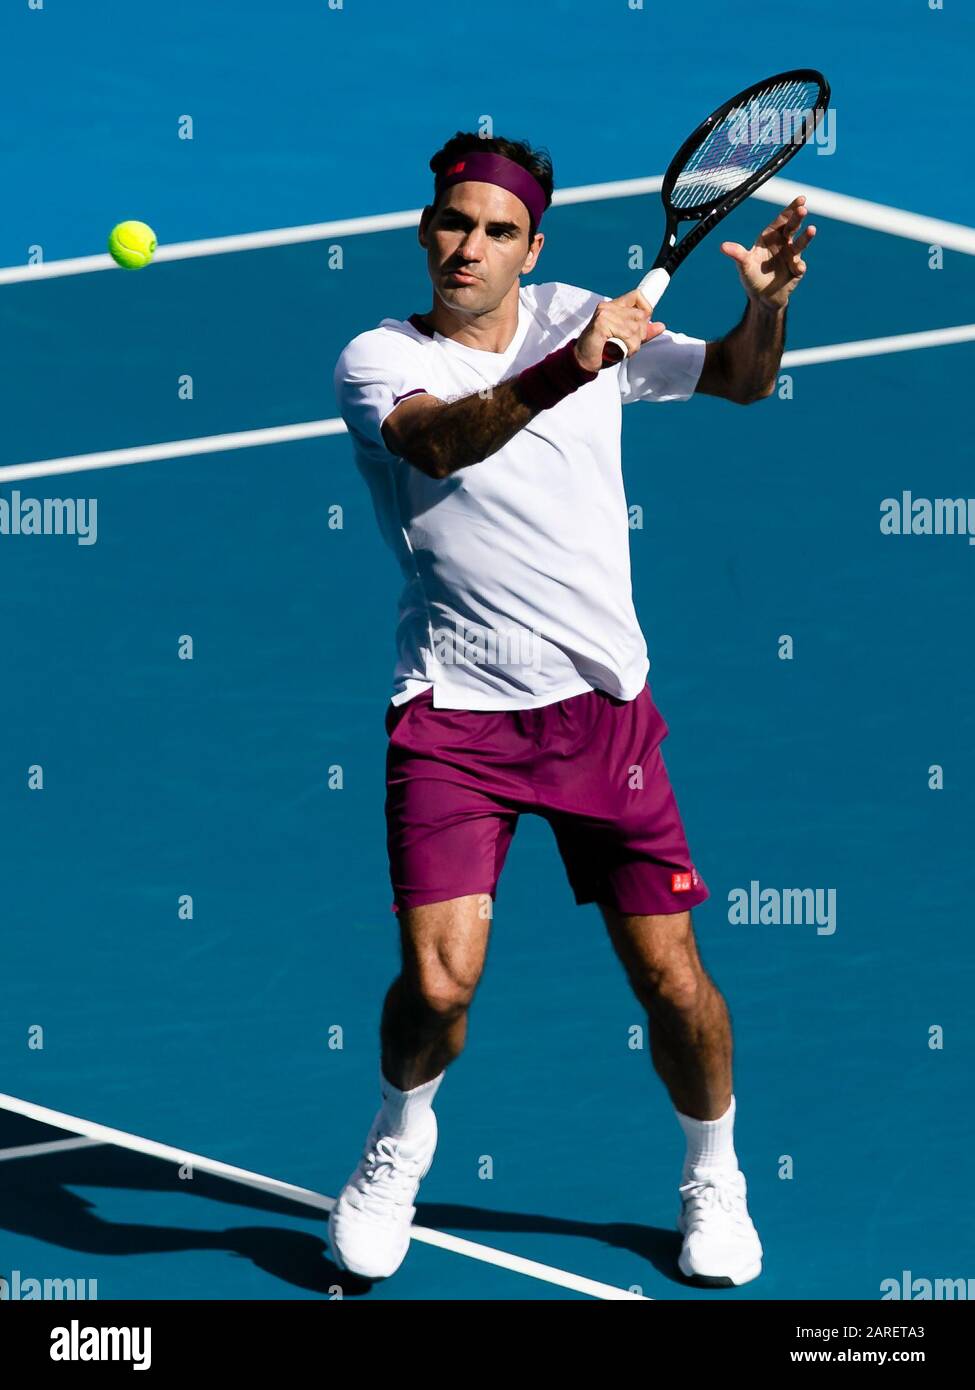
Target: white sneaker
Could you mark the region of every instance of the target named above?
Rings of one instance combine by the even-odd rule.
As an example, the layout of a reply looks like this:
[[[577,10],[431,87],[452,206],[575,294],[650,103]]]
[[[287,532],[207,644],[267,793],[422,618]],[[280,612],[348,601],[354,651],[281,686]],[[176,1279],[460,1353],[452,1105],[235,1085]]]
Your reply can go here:
[[[747,1210],[745,1175],[739,1170],[728,1172],[699,1170],[702,1176],[692,1178],[680,1186],[682,1205],[677,1228],[685,1236],[678,1264],[684,1276],[715,1286],[737,1286],[753,1280],[761,1273],[763,1251],[758,1235]]]
[[[438,1134],[435,1114],[431,1109],[426,1133],[418,1140],[403,1141],[382,1133],[379,1123],[382,1110],[375,1117],[359,1164],[337,1197],[328,1220],[328,1233],[331,1255],[338,1267],[368,1279],[386,1278],[397,1270],[409,1249],[410,1229],[416,1210],[414,1202],[421,1180],[432,1165]]]

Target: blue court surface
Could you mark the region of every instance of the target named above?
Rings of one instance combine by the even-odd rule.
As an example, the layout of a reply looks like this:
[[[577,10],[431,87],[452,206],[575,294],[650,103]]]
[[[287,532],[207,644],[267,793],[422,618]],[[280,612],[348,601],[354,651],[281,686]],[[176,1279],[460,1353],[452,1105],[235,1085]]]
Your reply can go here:
[[[2,139],[6,206],[0,229],[0,498],[85,498],[97,527],[87,536],[0,534],[0,1278],[21,1298],[29,1280],[75,1280],[100,1299],[591,1299],[880,1299],[883,1280],[972,1276],[971,1112],[975,778],[975,534],[884,534],[884,499],[968,499],[975,290],[975,188],[964,177],[971,14],[917,0],[826,1],[779,24],[706,0],[692,9],[562,0],[536,11],[502,0],[471,18],[462,6],[296,0],[203,7],[180,0],[147,17],[117,0],[23,4],[0,19],[10,119]],[[549,214],[539,276],[616,294],[632,285],[631,247],[654,254],[662,220],[654,185],[678,141],[719,99],[756,78],[803,62],[832,80],[836,149],[803,151],[770,199],[805,190],[819,234],[792,311],[777,395],[747,410],[711,399],[624,412],[624,473],[644,524],[630,533],[635,597],[651,651],[653,693],[671,728],[664,751],[696,859],[712,892],[694,918],[704,963],[729,1002],[735,1029],[736,1142],[767,1261],[762,1278],[738,1290],[692,1288],[676,1272],[681,1136],[668,1096],[630,1030],[643,1023],[595,908],[576,909],[547,826],[523,818],[501,882],[487,969],[471,1014],[468,1046],[437,1095],[441,1148],[420,1193],[416,1239],[396,1279],[369,1288],[341,1278],[323,1254],[324,1211],[352,1169],[378,1102],[378,1021],[399,957],[384,848],[383,762],[398,577],[337,418],[330,373],[341,347],[363,328],[428,307],[429,290],[410,215],[429,197],[428,157],[451,133],[482,121],[551,149],[562,200]],[[743,298],[716,236],[679,272],[662,315],[670,327],[713,338],[736,322]],[[729,894],[810,887],[835,906],[828,926],[733,920]],[[157,263],[135,275],[90,260],[122,217],[146,219],[161,237]],[[750,242],[777,207],[754,199],[734,214],[726,236]]]

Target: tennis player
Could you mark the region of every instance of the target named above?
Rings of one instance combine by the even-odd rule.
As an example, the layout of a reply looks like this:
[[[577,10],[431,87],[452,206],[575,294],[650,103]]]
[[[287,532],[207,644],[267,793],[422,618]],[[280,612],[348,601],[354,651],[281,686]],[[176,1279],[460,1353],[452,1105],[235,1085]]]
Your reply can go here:
[[[386,716],[388,848],[403,967],[386,995],[381,1024],[380,1103],[360,1160],[329,1215],[330,1247],[338,1266],[371,1279],[393,1274],[407,1252],[419,1183],[431,1166],[438,1137],[433,1098],[465,1042],[468,1011],[484,964],[496,886],[521,812],[535,813],[550,822],[577,903],[597,903],[636,998],[647,1014],[652,1058],[686,1138],[678,1221],[683,1275],[709,1284],[742,1285],[761,1272],[762,1246],[749,1214],[733,1136],[732,1036],[726,1003],[700,961],[689,911],[709,897],[688,846],[660,748],[668,729],[647,688],[648,656],[631,595],[628,514],[621,473],[621,404],[673,401],[701,392],[745,405],[772,394],[782,352],[787,303],[806,270],[802,254],[814,234],[801,196],[779,213],[750,249],[726,241],[720,248],[736,266],[747,300],[742,320],[723,339],[708,342],[666,330],[636,291],[614,299],[564,283],[520,283],[535,272],[545,243],[540,227],[554,189],[551,161],[523,143],[459,132],[431,159],[435,192],[418,228],[434,293],[429,311],[387,320],[349,342],[335,368],[336,394],[383,533],[403,569],[394,688]],[[627,344],[628,357],[603,369],[603,347],[614,336]]]

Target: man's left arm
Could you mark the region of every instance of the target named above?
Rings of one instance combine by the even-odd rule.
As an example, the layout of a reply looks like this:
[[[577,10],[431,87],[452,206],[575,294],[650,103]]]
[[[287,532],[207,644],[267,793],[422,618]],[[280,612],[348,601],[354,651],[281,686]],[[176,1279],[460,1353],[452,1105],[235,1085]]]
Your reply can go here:
[[[785,318],[790,297],[808,269],[801,255],[816,234],[814,225],[800,231],[807,211],[804,196],[798,196],[766,227],[750,250],[737,243],[723,242],[720,250],[737,263],[740,278],[747,297],[747,307],[739,324],[721,339],[707,343],[704,364],[695,391],[716,396],[741,404],[748,404],[773,394],[785,341]]]

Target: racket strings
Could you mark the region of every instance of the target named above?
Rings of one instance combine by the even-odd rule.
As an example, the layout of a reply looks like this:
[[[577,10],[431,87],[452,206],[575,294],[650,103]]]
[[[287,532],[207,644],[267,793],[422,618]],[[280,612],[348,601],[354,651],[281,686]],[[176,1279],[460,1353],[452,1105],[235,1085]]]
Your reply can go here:
[[[754,175],[787,147],[802,144],[813,127],[813,119],[820,90],[814,81],[793,79],[756,91],[744,105],[731,109],[692,153],[675,181],[670,200],[674,208],[687,210],[718,201]]]

